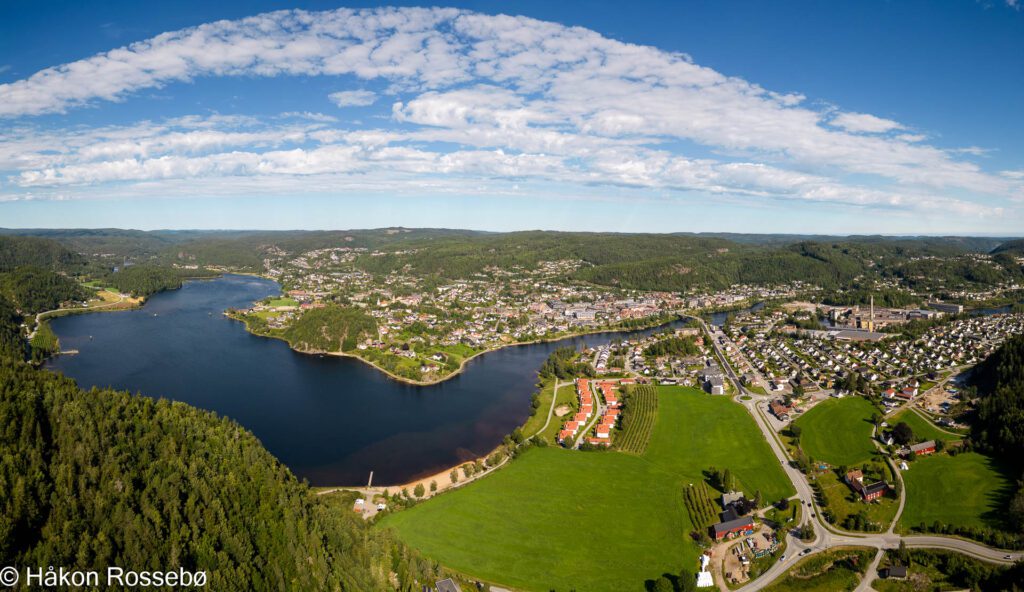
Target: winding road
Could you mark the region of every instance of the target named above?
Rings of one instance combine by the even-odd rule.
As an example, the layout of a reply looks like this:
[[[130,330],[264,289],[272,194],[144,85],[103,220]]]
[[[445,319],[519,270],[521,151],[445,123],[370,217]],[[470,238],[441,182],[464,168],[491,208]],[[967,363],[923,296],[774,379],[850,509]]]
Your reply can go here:
[[[696,319],[710,336],[710,340],[723,368],[738,390],[735,400],[746,408],[755,421],[797,492],[795,498],[804,507],[798,525],[801,530],[810,527],[814,533],[813,542],[805,542],[788,533],[785,554],[790,560],[777,562],[755,580],[740,588],[738,592],[755,592],[767,586],[783,574],[803,551],[810,549],[809,555],[840,546],[858,546],[875,548],[879,550],[897,549],[902,541],[909,548],[939,549],[957,552],[986,562],[1008,565],[1024,558],[1024,553],[992,548],[969,540],[951,537],[930,535],[900,535],[893,532],[896,523],[903,510],[906,494],[899,471],[894,471],[901,484],[901,500],[896,516],[885,533],[862,533],[842,532],[823,521],[812,490],[803,473],[797,470],[767,418],[763,407],[772,398],[749,391],[742,385],[717,341],[722,333],[714,330],[700,317],[690,317]],[[872,581],[870,568],[857,590],[868,590]],[[876,569],[880,557],[876,556],[873,565]]]

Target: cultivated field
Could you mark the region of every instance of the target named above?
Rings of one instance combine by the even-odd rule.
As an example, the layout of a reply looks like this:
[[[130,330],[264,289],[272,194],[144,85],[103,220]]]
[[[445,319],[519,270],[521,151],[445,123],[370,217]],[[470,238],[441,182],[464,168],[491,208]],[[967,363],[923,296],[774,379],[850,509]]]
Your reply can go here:
[[[1001,516],[1012,481],[1008,468],[989,457],[976,453],[962,453],[955,456],[939,455],[920,458],[910,464],[910,469],[902,473],[906,485],[907,499],[905,508],[900,520],[900,527],[907,529],[923,523],[929,525],[936,521],[952,525],[979,527],[1006,528],[1005,519]]]
[[[565,590],[614,591],[644,590],[644,581],[685,568],[695,569],[698,551],[687,535],[694,527],[684,505],[683,488],[704,478],[702,473],[711,466],[730,469],[745,492],[761,491],[765,500],[775,500],[794,493],[755,424],[743,408],[723,397],[710,397],[696,390],[678,387],[658,387],[658,416],[647,450],[640,455],[615,452],[579,452],[552,447],[532,449],[494,475],[386,518],[382,525],[395,529],[404,541],[447,566],[477,578],[531,591]]]
[[[627,406],[622,418],[623,429],[617,436],[616,447],[624,452],[642,454],[646,449],[657,418],[657,409],[658,401],[656,387],[649,385],[639,385],[634,387],[626,402]]]
[[[872,426],[870,419],[876,411],[869,401],[861,397],[848,397],[840,399],[829,399],[818,404],[798,419],[795,423],[802,429],[801,444],[806,454],[815,460],[826,462],[835,466],[856,464],[870,459],[875,449],[871,441]]]

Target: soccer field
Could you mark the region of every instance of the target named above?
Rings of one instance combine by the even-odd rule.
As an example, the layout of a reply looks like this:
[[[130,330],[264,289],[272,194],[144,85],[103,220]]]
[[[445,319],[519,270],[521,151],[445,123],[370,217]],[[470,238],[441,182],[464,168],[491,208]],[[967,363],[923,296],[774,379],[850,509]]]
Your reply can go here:
[[[798,419],[795,424],[801,427],[801,445],[805,453],[815,460],[829,463],[835,466],[856,464],[870,459],[875,449],[871,441],[872,424],[869,419],[876,411],[872,404],[862,397],[847,397],[840,399],[829,399],[819,403]]]
[[[746,410],[724,397],[712,397],[690,388],[659,387],[658,419],[647,450],[641,456],[614,452],[582,452],[553,448],[534,448],[494,475],[386,518],[382,526],[394,528],[404,541],[445,565],[473,577],[526,590],[641,591],[646,580],[696,567],[697,548],[687,535],[694,529],[683,505],[682,486],[702,480],[702,472],[710,467],[730,469],[749,496],[759,489],[766,501],[793,495],[793,489]]]

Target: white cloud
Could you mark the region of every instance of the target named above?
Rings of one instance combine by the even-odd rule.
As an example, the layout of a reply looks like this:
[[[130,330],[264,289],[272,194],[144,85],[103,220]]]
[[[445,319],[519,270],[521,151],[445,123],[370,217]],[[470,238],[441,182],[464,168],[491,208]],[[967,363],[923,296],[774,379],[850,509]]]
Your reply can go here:
[[[355,90],[353,91],[340,91],[329,94],[328,97],[333,103],[339,107],[360,106],[368,106],[373,104],[377,101],[377,96],[375,92],[364,90]]]
[[[589,185],[598,184],[843,203],[855,206],[919,209],[941,205],[952,211],[994,211],[985,201],[1015,198],[1023,191],[1019,177],[986,172],[956,151],[937,148],[899,122],[869,114],[813,108],[801,93],[773,91],[694,63],[688,56],[608,39],[593,31],[515,16],[492,16],[452,9],[401,8],[318,12],[280,11],[176,31],[0,85],[0,114],[11,126],[0,129],[0,168],[9,172],[7,183],[16,187],[82,187],[90,184],[156,182],[199,177],[206,183],[245,176],[278,177],[307,188],[314,176],[365,178],[395,170],[411,183],[444,174],[473,182],[488,177],[536,178]],[[25,123],[25,117],[129,98],[140,90],[216,76],[280,76],[329,76],[381,83],[393,99],[376,129],[320,113],[290,112],[273,121],[228,115],[197,116],[119,127],[43,130]],[[375,105],[378,94],[355,88],[328,95],[340,107]]]
[[[903,129],[903,126],[894,121],[877,117],[869,114],[857,113],[841,113],[832,119],[831,125],[856,133],[883,133],[891,131]]]

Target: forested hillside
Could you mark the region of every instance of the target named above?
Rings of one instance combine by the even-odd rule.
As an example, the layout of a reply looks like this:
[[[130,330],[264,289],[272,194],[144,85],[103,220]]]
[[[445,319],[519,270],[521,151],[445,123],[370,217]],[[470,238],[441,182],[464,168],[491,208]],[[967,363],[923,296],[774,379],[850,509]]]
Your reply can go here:
[[[979,401],[976,415],[972,427],[971,439],[983,449],[1006,462],[1015,464],[1020,469],[1024,468],[1024,396],[1024,334],[1010,339],[977,367],[972,374],[973,385],[978,389]],[[1008,526],[1019,533],[1024,533],[1024,471],[1018,473],[1018,481],[1011,492],[1007,515],[1009,522]]]
[[[56,241],[34,237],[20,237],[0,235],[0,272],[7,272],[21,266],[31,266],[54,270],[66,270],[83,266],[86,261],[84,257],[66,248]]]
[[[355,349],[357,342],[365,337],[377,335],[377,325],[375,320],[358,309],[330,305],[323,308],[309,310],[284,331],[283,336],[295,349],[302,351],[321,351],[326,352],[349,351]]]
[[[134,569],[182,568],[209,572],[209,590],[392,590],[388,573],[395,572],[401,590],[421,590],[421,583],[434,581],[437,565],[412,555],[386,531],[370,529],[351,509],[351,497],[318,498],[262,447],[253,435],[230,420],[181,404],[108,390],[81,391],[71,380],[10,360],[0,360],[0,523],[0,565],[51,565],[95,569],[111,565]]]
[[[1009,458],[1024,459],[1024,336],[1014,336],[974,369],[972,378],[981,397],[974,427],[974,438],[989,449]]]
[[[119,292],[131,294],[133,296],[148,296],[162,291],[180,288],[184,279],[194,277],[213,277],[215,273],[204,270],[189,270],[149,265],[127,266],[115,272],[96,274],[96,278],[103,283],[116,288]]]
[[[0,358],[24,359],[27,349],[26,341],[22,336],[20,326],[22,318],[17,312],[15,306],[0,294]]]
[[[712,233],[700,234],[632,234],[535,231],[492,233],[461,230],[392,228],[388,229],[322,231],[202,231],[50,230],[0,231],[57,240],[65,247],[91,256],[94,264],[109,268],[117,262],[108,256],[124,256],[141,265],[168,267],[172,264],[225,267],[248,271],[262,271],[265,258],[294,256],[315,249],[346,247],[384,251],[387,255],[359,257],[357,266],[377,275],[406,269],[418,275],[450,279],[470,277],[490,267],[535,266],[542,261],[570,259],[583,262],[574,278],[593,283],[648,290],[685,290],[695,287],[715,289],[735,284],[775,284],[800,280],[826,288],[847,287],[854,279],[895,278],[918,290],[936,292],[1024,280],[1024,272],[1011,254],[1020,252],[1021,241],[982,237],[906,237],[852,236],[846,237]],[[991,251],[1005,255],[987,260],[976,257]]]
[[[1024,255],[1024,239],[1017,239],[1015,240],[1007,241],[992,250],[992,254],[1007,253],[1018,256]]]
[[[42,268],[25,266],[16,268],[8,273],[0,273],[0,293],[16,306],[25,315],[33,315],[39,312],[58,308],[63,302],[85,300],[92,294],[75,281],[63,275]]]

